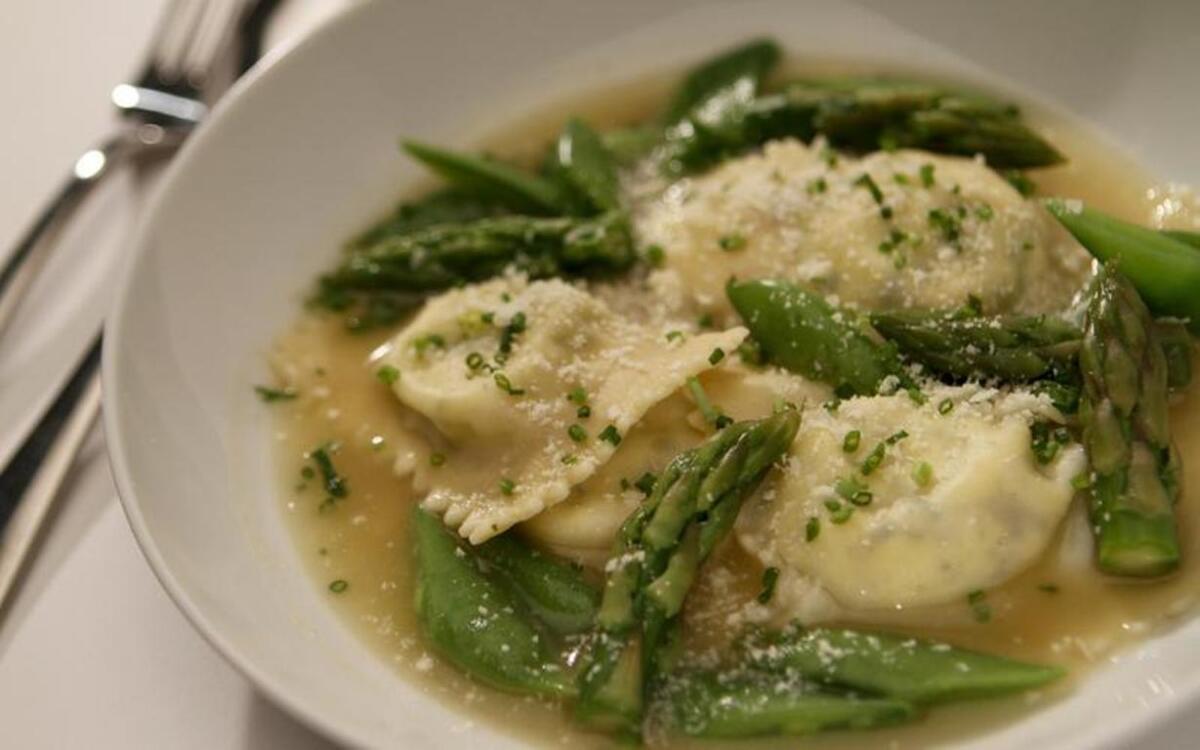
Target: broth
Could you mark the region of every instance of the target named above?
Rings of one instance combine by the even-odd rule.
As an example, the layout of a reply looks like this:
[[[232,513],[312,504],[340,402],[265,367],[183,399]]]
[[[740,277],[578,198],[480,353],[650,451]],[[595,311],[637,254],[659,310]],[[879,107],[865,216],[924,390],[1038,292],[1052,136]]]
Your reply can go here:
[[[509,695],[477,684],[431,654],[422,643],[414,610],[409,524],[414,499],[408,485],[391,472],[405,410],[362,364],[391,331],[348,334],[336,316],[308,311],[279,342],[274,365],[301,396],[276,408],[281,505],[311,574],[349,624],[408,680],[464,711],[464,721],[480,721],[539,744],[585,748],[610,746],[608,738],[578,731],[559,704]],[[1060,567],[1052,550],[1044,560],[987,595],[993,614],[990,622],[919,628],[919,634],[994,653],[1068,667],[1072,678],[1042,693],[935,710],[922,722],[871,733],[870,743],[920,748],[974,734],[1015,719],[1033,703],[1048,703],[1069,691],[1072,682],[1115,650],[1194,610],[1200,590],[1200,501],[1200,463],[1185,460],[1185,492],[1178,511],[1188,565],[1170,580],[1138,584],[1105,579],[1088,566],[1072,571]],[[1077,128],[1034,112],[1028,119],[1069,155],[1069,164],[1034,173],[1041,193],[1073,196],[1128,220],[1191,228],[1200,220],[1196,197],[1175,187],[1154,188],[1138,169]],[[656,78],[552,106],[488,140],[492,149],[519,158],[536,156],[568,113],[580,114],[601,127],[634,122],[663,100],[669,78]],[[705,642],[727,637],[723,615],[759,593],[760,564],[733,543],[708,566],[723,568],[719,595],[706,575],[688,604],[689,631]],[[302,476],[306,452],[331,441],[341,444],[334,460],[351,487],[348,498],[321,509],[323,495],[314,479]],[[1183,457],[1200,455],[1200,404],[1192,393],[1172,405],[1172,428]],[[861,733],[837,732],[805,739],[822,747],[854,746],[862,741]],[[794,737],[728,743],[753,748],[793,746]],[[724,743],[673,738],[672,746],[718,747]],[[905,630],[904,614],[897,616],[894,629]]]

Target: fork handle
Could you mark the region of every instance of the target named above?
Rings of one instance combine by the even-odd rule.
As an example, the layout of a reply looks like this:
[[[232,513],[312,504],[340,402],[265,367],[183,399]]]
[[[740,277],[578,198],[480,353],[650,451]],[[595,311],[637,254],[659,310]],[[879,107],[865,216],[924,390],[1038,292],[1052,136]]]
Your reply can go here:
[[[6,329],[48,256],[55,237],[68,222],[90,193],[133,154],[129,136],[123,132],[114,135],[96,147],[84,153],[77,161],[70,177],[21,238],[0,270],[0,334]]]

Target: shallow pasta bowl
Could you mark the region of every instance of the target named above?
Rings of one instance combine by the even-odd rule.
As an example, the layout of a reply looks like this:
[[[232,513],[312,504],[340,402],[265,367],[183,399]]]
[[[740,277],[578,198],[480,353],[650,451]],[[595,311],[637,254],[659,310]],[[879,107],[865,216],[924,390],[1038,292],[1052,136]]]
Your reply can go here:
[[[805,60],[855,60],[923,69],[1057,102],[1107,130],[1150,169],[1180,179],[1200,177],[1200,151],[1186,148],[1198,111],[1194,99],[1166,93],[1190,90],[1190,67],[1171,60],[1186,44],[1197,19],[1185,3],[1165,8],[1152,24],[1123,6],[1017,3],[992,8],[926,4],[849,5],[820,2],[703,6],[685,2],[575,4],[516,2],[499,5],[450,1],[413,7],[381,2],[353,7],[312,37],[261,67],[226,99],[173,165],[141,228],[105,338],[105,421],[116,482],[133,530],[164,587],[204,637],[273,699],[337,740],[360,746],[458,747],[467,739],[494,747],[519,746],[516,740],[442,706],[403,679],[349,631],[308,576],[279,513],[269,417],[249,387],[265,379],[263,359],[274,337],[293,320],[312,277],[331,262],[342,239],[387,208],[400,186],[418,176],[394,151],[397,135],[460,145],[548,102],[685,63],[725,44],[768,32]],[[972,748],[1122,746],[1135,741],[1163,747],[1188,745],[1187,709],[1200,701],[1200,620],[1191,619],[1092,673],[1067,699],[968,741]],[[1073,36],[1058,38],[1043,14],[1072,22]]]

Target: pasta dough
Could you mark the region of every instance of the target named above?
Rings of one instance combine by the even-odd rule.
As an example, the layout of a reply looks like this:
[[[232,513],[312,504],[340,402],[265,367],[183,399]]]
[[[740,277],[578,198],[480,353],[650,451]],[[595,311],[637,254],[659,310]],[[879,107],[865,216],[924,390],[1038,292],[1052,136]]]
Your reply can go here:
[[[785,470],[772,487],[746,506],[738,527],[743,546],[781,572],[774,607],[806,622],[914,607],[964,600],[968,593],[1001,583],[1034,562],[1045,550],[1068,509],[1074,492],[1070,481],[1085,465],[1082,448],[1074,443],[1063,448],[1054,463],[1040,468],[1030,451],[1030,421],[1059,417],[1042,397],[966,386],[932,390],[929,402],[920,407],[904,395],[857,398],[843,402],[833,414],[823,408],[809,409]],[[873,471],[862,468],[878,445],[883,459]],[[845,436],[856,429],[861,434],[857,449],[848,451]]]
[[[797,141],[769,142],[761,152],[729,161],[705,175],[676,182],[659,195],[642,198],[634,225],[641,241],[664,249],[665,272],[678,274],[697,305],[718,315],[732,315],[723,289],[729,278],[776,278],[804,282],[840,302],[869,308],[958,306],[971,294],[980,298],[988,312],[1062,310],[1086,276],[1090,258],[1037,203],[1026,200],[1000,176],[976,160],[934,155],[918,151],[877,152],[861,158],[825,156],[819,144],[809,147]]]
[[[485,540],[565,499],[572,487],[586,481],[612,456],[621,440],[648,410],[680,387],[686,379],[719,363],[714,350],[733,351],[747,335],[741,327],[668,341],[657,329],[631,322],[582,289],[559,280],[530,282],[517,275],[445,293],[431,301],[377,359],[373,366],[390,367],[394,391],[403,403],[426,417],[445,441],[444,464],[410,463],[402,468],[415,470],[417,487],[428,491],[423,503],[475,544]],[[578,413],[586,405],[587,417]]]

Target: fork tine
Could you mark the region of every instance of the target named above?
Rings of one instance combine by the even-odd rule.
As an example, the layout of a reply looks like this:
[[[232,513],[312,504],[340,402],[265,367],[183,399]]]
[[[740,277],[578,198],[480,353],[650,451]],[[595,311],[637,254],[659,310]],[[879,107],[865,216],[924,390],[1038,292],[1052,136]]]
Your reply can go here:
[[[205,0],[171,0],[160,27],[161,31],[151,49],[149,62],[145,78],[147,82],[158,83],[173,83],[180,79],[182,72],[182,61],[190,40],[198,23],[203,17]]]
[[[186,52],[183,57],[182,72],[187,81],[196,89],[202,86],[204,77],[218,53],[220,46],[228,40],[228,35],[237,18],[238,12],[243,4],[243,0],[207,0],[203,5],[203,18],[196,28]]]

